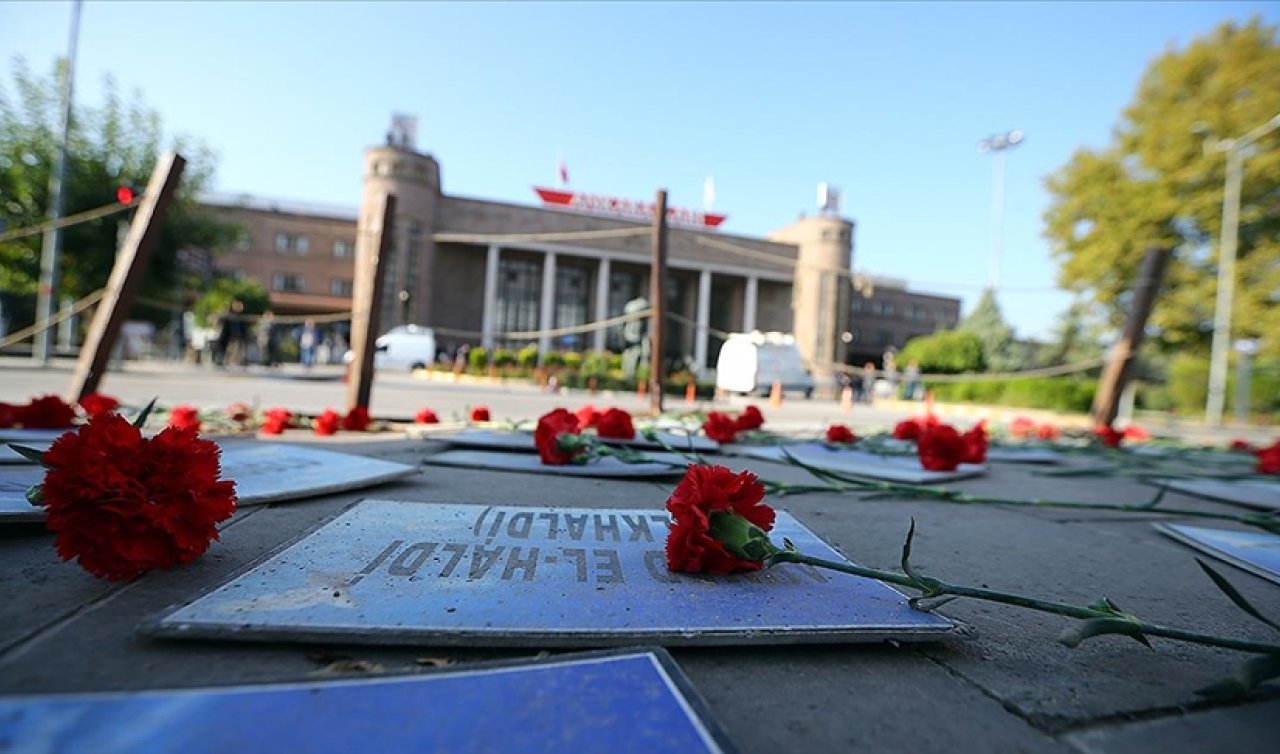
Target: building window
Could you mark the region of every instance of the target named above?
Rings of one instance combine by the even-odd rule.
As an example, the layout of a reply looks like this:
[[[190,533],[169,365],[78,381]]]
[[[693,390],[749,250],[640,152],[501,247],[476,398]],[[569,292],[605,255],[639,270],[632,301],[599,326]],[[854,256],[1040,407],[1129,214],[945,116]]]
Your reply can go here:
[[[338,239],[333,242],[333,256],[337,258],[347,258],[354,256],[354,243],[343,239]]]
[[[852,296],[851,307],[852,312],[857,313],[863,312],[865,308],[865,301],[864,297],[856,293]]]
[[[557,267],[556,276],[554,319],[554,327],[568,327],[584,324],[587,320],[589,289],[588,281],[590,276],[587,268],[562,265]],[[555,342],[559,347],[578,350],[582,342],[582,334],[573,334],[557,338]]]
[[[911,318],[915,321],[924,321],[927,317],[928,311],[925,306],[917,305],[913,305],[911,309]]]
[[[623,314],[626,304],[630,301],[641,296],[641,280],[638,274],[631,271],[614,269],[610,271],[607,310],[610,318]],[[606,349],[619,353],[625,349],[624,329],[625,325],[616,325],[606,329]],[[634,324],[632,330],[638,329]]]
[[[892,317],[895,311],[892,303],[887,301],[877,302],[876,311],[876,315],[883,317]]]
[[[279,253],[295,253],[301,255],[307,254],[309,250],[309,238],[304,235],[299,235],[277,232],[275,239],[275,250]]]
[[[303,292],[305,286],[302,276],[290,273],[274,273],[272,277],[272,290],[279,292],[298,293]]]
[[[502,258],[500,263],[497,298],[495,305],[495,327],[498,332],[537,330],[538,326],[541,292],[541,264],[530,260]],[[528,345],[530,341],[506,341],[502,346],[519,348]]]
[[[352,296],[353,290],[353,281],[349,279],[331,279],[330,295],[348,297]]]
[[[876,334],[876,344],[880,346],[886,346],[891,344],[892,340],[890,331],[885,330],[878,330]]]

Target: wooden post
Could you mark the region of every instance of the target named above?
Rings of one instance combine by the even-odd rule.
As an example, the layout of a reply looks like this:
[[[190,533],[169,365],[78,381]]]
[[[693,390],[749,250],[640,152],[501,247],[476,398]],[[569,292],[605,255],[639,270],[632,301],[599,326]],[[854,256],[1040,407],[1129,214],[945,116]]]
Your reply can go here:
[[[135,213],[129,232],[118,252],[104,295],[98,305],[76,365],[68,395],[72,402],[97,391],[107,368],[109,358],[125,318],[134,304],[153,251],[161,233],[168,208],[176,192],[186,161],[180,154],[166,153],[158,161]]]
[[[1132,374],[1134,361],[1144,336],[1145,326],[1155,302],[1156,296],[1171,254],[1166,250],[1152,247],[1146,251],[1134,288],[1133,304],[1122,337],[1114,346],[1107,365],[1100,379],[1091,410],[1093,420],[1096,426],[1109,426],[1116,418],[1122,394]]]
[[[663,412],[663,384],[665,337],[665,299],[667,272],[667,193],[665,189],[658,189],[656,198],[653,222],[653,253],[650,284],[650,346],[651,350],[649,384],[650,412],[656,416]]]
[[[347,410],[357,407],[368,409],[374,372],[373,364],[376,339],[378,335],[380,311],[385,279],[385,264],[394,247],[394,227],[396,208],[396,195],[385,195],[383,201],[381,223],[373,232],[377,232],[377,241],[369,237],[358,239],[355,266],[353,297],[351,346],[355,370],[354,379],[348,380]]]

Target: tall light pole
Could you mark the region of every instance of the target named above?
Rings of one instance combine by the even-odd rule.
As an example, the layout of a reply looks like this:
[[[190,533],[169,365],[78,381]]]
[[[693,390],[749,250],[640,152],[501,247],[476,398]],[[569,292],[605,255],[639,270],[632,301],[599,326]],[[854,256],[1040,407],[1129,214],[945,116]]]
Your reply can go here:
[[[994,292],[999,285],[1003,238],[1004,192],[1005,162],[1004,153],[1024,141],[1024,134],[1020,131],[1014,130],[1003,134],[994,135],[979,142],[978,149],[981,153],[993,152],[995,158],[993,180],[991,244],[988,287]]]
[[[72,114],[73,87],[81,4],[81,0],[76,0],[72,7],[67,65],[63,90],[60,140],[49,182],[49,219],[56,223],[62,216],[64,195],[63,184],[65,179],[67,158],[67,146]],[[57,303],[61,230],[55,226],[43,233],[41,262],[37,293],[36,321],[51,318],[55,314]],[[53,329],[46,327],[35,335],[33,357],[43,364],[47,364],[54,336]]]
[[[1244,161],[1247,148],[1267,134],[1280,127],[1280,112],[1267,122],[1238,138],[1217,140],[1205,145],[1227,155],[1217,287],[1206,412],[1206,422],[1213,426],[1221,425],[1224,411],[1230,341],[1230,328],[1234,295],[1241,187]]]

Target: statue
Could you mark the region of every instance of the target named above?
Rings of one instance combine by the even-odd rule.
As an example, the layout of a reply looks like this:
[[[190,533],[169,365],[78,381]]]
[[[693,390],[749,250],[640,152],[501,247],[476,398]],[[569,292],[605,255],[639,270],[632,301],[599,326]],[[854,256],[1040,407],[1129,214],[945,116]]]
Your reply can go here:
[[[650,357],[650,341],[648,333],[650,320],[646,318],[639,318],[623,324],[622,331],[624,345],[622,363],[624,374],[629,378],[634,378],[641,365],[648,365]],[[649,303],[645,297],[638,297],[626,303],[623,310],[623,314],[632,314],[650,309]]]

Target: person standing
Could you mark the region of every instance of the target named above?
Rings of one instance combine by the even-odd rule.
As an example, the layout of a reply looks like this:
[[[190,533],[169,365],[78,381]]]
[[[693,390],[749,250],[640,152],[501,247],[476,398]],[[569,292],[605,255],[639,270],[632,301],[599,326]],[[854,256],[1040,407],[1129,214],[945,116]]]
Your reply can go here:
[[[871,405],[874,401],[874,394],[877,371],[873,362],[866,362],[863,367],[861,378],[862,401]]]
[[[314,319],[308,318],[304,322],[298,337],[299,352],[303,366],[309,369],[315,364],[316,350],[320,341],[320,334]]]
[[[277,349],[277,335],[273,313],[269,308],[262,315],[255,327],[255,339],[258,351],[259,364],[272,368],[278,364]]]

